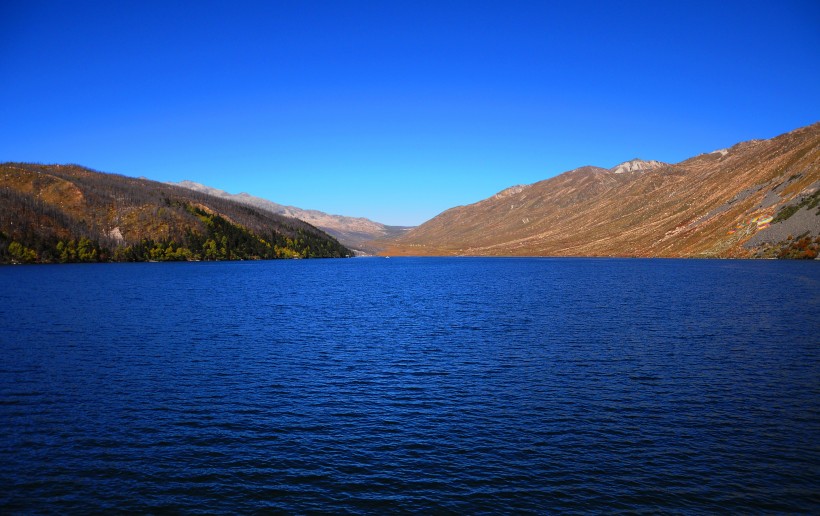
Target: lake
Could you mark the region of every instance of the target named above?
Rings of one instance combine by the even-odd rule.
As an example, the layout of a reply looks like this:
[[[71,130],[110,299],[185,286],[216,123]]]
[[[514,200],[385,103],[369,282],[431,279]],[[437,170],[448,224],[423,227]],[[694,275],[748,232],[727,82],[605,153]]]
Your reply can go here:
[[[0,513],[20,512],[350,513],[757,512],[820,513],[820,262],[764,261],[474,258],[364,258],[360,259],[211,263],[118,264],[0,267]]]

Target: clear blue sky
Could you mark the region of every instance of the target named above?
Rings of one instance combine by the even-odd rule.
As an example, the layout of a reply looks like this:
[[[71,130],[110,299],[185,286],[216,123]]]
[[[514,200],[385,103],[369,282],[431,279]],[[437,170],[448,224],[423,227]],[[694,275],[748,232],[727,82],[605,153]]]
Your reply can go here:
[[[0,4],[0,160],[81,164],[98,170],[165,181],[193,180],[235,193],[243,191],[285,204],[372,219],[391,224],[416,225],[453,206],[475,202],[513,184],[534,182],[586,164],[608,167],[635,157],[675,162],[747,139],[768,138],[820,120],[820,1],[573,1],[312,1],[69,1],[3,0]]]

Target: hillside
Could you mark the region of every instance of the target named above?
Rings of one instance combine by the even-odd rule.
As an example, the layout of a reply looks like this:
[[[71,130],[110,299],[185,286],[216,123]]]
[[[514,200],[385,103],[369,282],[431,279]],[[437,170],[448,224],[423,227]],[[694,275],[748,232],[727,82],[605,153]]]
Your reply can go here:
[[[5,162],[0,168],[0,263],[33,262],[211,260],[333,257],[349,256],[352,252],[320,230],[302,221],[179,187],[147,180],[97,172],[75,165],[39,165]]]
[[[671,165],[653,161],[633,160],[610,169],[586,166],[534,184],[512,187],[477,203],[451,209],[399,237],[383,243],[387,255],[590,256],[685,257],[815,257],[820,243],[820,210],[817,205],[820,187],[820,122],[768,140],[746,142]]]
[[[184,181],[177,183],[169,183],[199,192],[226,199],[232,200],[278,214],[302,220],[328,233],[345,246],[365,254],[377,252],[378,248],[368,243],[374,240],[396,237],[407,231],[410,227],[384,225],[366,218],[327,214],[317,210],[307,210],[291,206],[280,205],[272,201],[244,193],[234,194],[191,181]]]

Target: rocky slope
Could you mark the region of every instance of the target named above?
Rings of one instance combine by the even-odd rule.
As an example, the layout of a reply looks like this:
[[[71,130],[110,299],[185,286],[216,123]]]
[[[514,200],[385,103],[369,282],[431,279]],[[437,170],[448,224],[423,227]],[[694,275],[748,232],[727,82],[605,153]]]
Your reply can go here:
[[[534,184],[512,187],[475,204],[453,208],[395,239],[383,243],[387,255],[483,255],[695,257],[814,257],[820,243],[820,210],[817,206],[820,187],[820,122],[768,140],[746,142],[671,165],[653,161],[632,160],[610,169],[586,166]]]
[[[632,160],[622,163],[611,169],[611,172],[615,174],[638,172],[642,172],[651,170],[669,165],[659,161],[651,160],[647,161],[636,158]]]
[[[411,228],[400,226],[388,226],[368,219],[329,214],[316,210],[305,210],[297,207],[281,205],[266,199],[253,196],[246,193],[233,194],[198,183],[186,180],[178,183],[169,183],[214,196],[232,200],[278,214],[299,219],[321,229],[337,239],[342,244],[363,254],[376,253],[380,247],[372,245],[370,241],[385,239],[400,236]]]
[[[0,263],[19,262],[138,261],[195,260],[335,257],[348,256],[352,252],[320,230],[302,221],[187,189],[147,180],[97,172],[75,165],[38,165],[19,163],[0,164]]]

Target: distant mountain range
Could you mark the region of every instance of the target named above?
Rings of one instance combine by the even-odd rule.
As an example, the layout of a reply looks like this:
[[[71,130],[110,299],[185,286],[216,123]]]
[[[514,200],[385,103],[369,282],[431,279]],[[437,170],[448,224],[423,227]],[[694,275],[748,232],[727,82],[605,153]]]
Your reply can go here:
[[[291,206],[286,206],[245,193],[234,194],[198,183],[186,180],[178,183],[168,183],[224,199],[228,199],[273,213],[295,218],[302,220],[326,232],[337,239],[343,245],[357,251],[361,254],[369,254],[377,252],[379,248],[373,246],[372,241],[396,237],[401,235],[412,227],[402,226],[388,226],[368,219],[329,214],[316,210],[307,210]]]
[[[453,208],[396,238],[378,243],[388,255],[576,256],[693,257],[773,257],[812,258],[817,256],[820,240],[820,122],[768,140],[754,140],[671,164],[654,161],[630,160],[611,169],[585,166],[534,184],[511,187],[475,204]]]
[[[816,258],[820,249],[820,122],[768,140],[752,140],[672,164],[634,159],[608,169],[588,165],[533,184],[513,186],[472,205],[455,207],[415,228],[389,226],[373,221],[280,205],[245,193],[232,194],[189,181],[174,185],[98,172],[76,165],[0,164],[0,263],[130,260],[197,260],[329,257],[378,252],[385,255],[701,257]]]
[[[20,163],[0,163],[0,263],[201,260],[337,257],[352,255],[351,251],[320,230],[303,221],[183,188],[153,181],[97,172],[75,165],[40,165]]]

